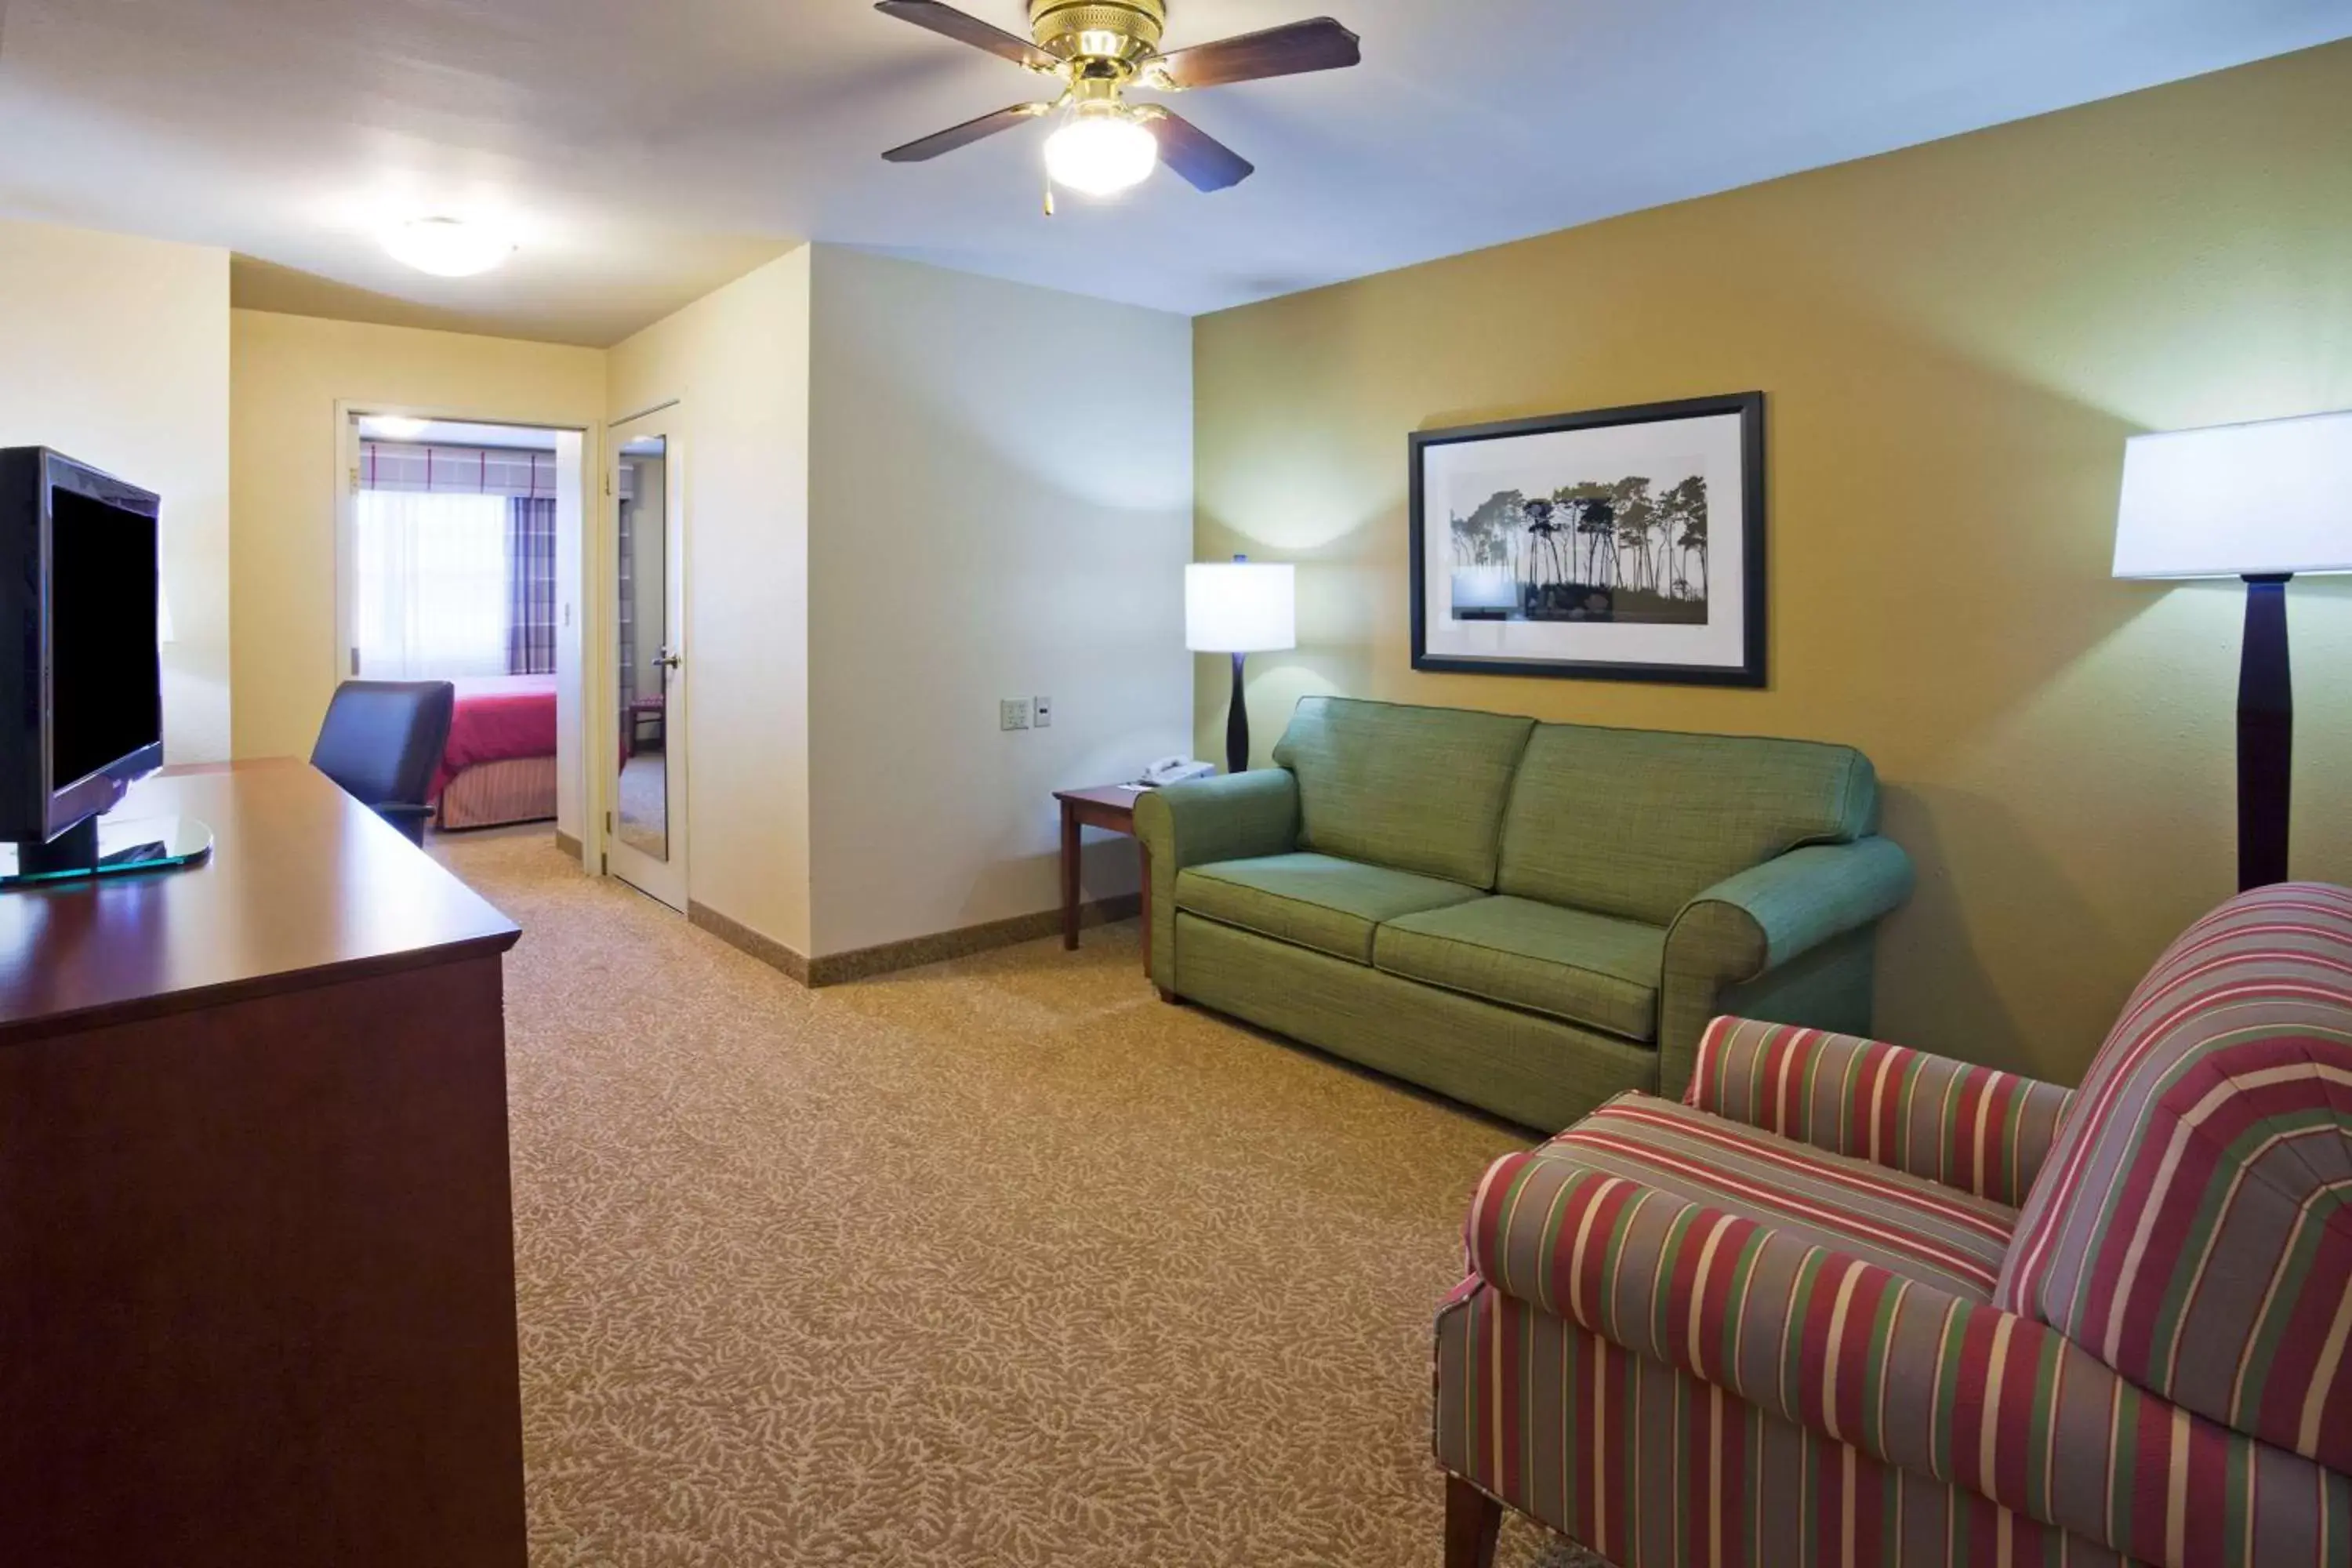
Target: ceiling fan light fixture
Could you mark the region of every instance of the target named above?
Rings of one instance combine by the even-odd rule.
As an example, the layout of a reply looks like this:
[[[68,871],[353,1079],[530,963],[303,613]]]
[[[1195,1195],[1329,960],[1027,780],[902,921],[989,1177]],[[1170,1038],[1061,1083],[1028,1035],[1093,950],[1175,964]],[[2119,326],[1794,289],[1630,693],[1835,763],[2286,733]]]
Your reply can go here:
[[[416,269],[437,277],[460,278],[478,275],[502,265],[517,248],[506,236],[484,226],[446,216],[418,218],[400,225],[384,236],[383,246],[394,258]]]
[[[1129,88],[1182,91],[1353,67],[1361,62],[1360,38],[1333,18],[1322,17],[1167,52],[1160,48],[1169,0],[1027,0],[1032,36],[1025,39],[940,0],[876,0],[877,11],[1061,82],[1065,92],[1053,101],[1017,104],[891,149],[882,155],[892,163],[921,163],[1075,105],[1046,147],[1048,215],[1056,185],[1097,196],[1112,196],[1143,183],[1160,163],[1202,194],[1228,190],[1253,176],[1254,165],[1192,121],[1157,103],[1129,107],[1121,100]]]
[[[1055,184],[1088,195],[1106,197],[1119,195],[1146,182],[1160,159],[1159,140],[1131,114],[1114,102],[1082,103],[1069,120],[1049,138],[1044,149],[1047,171]]]

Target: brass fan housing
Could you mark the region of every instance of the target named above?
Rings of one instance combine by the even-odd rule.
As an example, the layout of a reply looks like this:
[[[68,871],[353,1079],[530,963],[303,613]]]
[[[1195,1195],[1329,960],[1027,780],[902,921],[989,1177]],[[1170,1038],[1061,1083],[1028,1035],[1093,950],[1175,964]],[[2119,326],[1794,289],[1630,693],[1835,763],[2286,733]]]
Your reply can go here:
[[[1101,62],[1129,70],[1157,53],[1166,26],[1166,0],[1029,0],[1034,39],[1038,47],[1083,65]]]

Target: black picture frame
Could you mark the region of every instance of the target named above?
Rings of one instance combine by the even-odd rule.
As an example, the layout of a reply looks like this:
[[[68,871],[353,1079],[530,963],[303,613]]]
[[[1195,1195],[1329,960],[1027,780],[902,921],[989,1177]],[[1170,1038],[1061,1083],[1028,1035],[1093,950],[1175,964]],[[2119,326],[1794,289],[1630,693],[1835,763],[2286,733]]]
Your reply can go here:
[[[1769,614],[1765,455],[1765,394],[1758,391],[1415,432],[1409,437],[1412,668],[1417,671],[1759,689],[1769,685]],[[1425,537],[1428,491],[1426,457],[1433,448],[1519,437],[1737,415],[1739,418],[1742,563],[1743,658],[1739,666],[1636,663],[1601,660],[1531,660],[1429,653]]]

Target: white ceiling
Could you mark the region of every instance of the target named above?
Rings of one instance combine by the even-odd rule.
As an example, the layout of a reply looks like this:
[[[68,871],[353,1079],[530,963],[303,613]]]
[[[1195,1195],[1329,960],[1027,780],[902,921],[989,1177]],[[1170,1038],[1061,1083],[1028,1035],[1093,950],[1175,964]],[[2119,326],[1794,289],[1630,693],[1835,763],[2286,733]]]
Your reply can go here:
[[[882,149],[1029,96],[1034,79],[995,59],[841,0],[0,0],[0,213],[224,246],[236,252],[240,304],[607,344],[803,238],[819,238],[1184,312],[1200,312],[1869,154],[2352,36],[2352,0],[1171,0],[1171,47],[1332,10],[1364,37],[1363,68],[1186,95],[1183,111],[1259,164],[1259,175],[1234,192],[1203,197],[1164,172],[1127,201],[1043,217],[1037,125],[921,166],[885,165]],[[390,261],[373,237],[392,218],[447,212],[500,216],[520,240],[516,261],[486,279],[433,280]],[[968,0],[976,15],[1021,31],[1021,0]]]

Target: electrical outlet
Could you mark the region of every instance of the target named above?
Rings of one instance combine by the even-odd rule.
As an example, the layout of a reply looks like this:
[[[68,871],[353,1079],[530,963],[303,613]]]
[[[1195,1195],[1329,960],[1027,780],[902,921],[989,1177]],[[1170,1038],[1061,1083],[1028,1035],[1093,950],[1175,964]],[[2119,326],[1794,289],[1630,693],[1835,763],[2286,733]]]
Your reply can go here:
[[[1003,700],[1000,704],[1001,729],[1005,731],[1025,731],[1031,727],[1031,703],[1025,700]]]
[[[1040,696],[1034,699],[1034,726],[1038,729],[1049,728],[1052,724],[1052,700],[1048,697]]]

